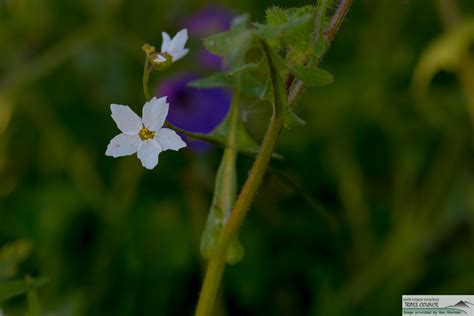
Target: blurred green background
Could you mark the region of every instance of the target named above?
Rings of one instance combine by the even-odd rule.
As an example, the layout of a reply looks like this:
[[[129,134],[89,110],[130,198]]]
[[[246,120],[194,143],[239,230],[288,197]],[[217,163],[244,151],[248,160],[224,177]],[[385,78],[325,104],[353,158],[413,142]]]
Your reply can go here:
[[[444,33],[436,4],[446,1],[356,0],[322,67],[336,76],[334,84],[306,92],[297,109],[308,125],[284,132],[278,150],[286,159],[273,163],[240,234],[246,249],[244,261],[227,269],[217,315],[399,315],[402,294],[474,294],[474,214],[473,125],[469,113],[469,95],[473,90],[469,47],[458,60],[449,49],[446,54],[457,60],[456,67],[434,67],[434,78],[425,92],[413,88],[413,72],[430,43]],[[174,34],[187,16],[215,3],[236,13],[250,12],[254,20],[262,20],[265,8],[274,5],[286,7],[312,4],[308,1],[233,0],[225,1],[37,0],[0,0],[0,250],[0,283],[29,276],[49,278],[49,282],[37,290],[44,315],[192,315],[197,300],[204,266],[199,254],[199,240],[212,196],[213,182],[222,151],[219,147],[203,152],[184,151],[164,153],[156,170],[146,171],[135,156],[117,159],[104,156],[107,143],[118,132],[108,110],[111,103],[129,104],[138,113],[144,101],[141,83],[144,57],[141,46],[146,42],[160,46],[162,30]],[[249,103],[245,107],[249,130],[256,139],[261,138],[269,111]],[[188,70],[204,73],[191,54],[162,74],[152,76],[156,85],[166,76]],[[6,315],[25,315],[27,296],[19,295],[0,303]],[[243,182],[252,161],[242,156],[239,160],[239,181]],[[458,3],[467,22],[474,11],[474,2],[467,0]],[[8,248],[18,256],[19,266],[6,264]],[[191,39],[190,48],[201,46],[199,40]]]

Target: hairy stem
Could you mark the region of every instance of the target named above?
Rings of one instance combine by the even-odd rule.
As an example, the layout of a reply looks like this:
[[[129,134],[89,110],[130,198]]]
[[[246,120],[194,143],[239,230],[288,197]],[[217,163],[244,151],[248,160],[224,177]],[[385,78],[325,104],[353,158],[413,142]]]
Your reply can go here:
[[[322,60],[329,49],[331,44],[333,41],[337,32],[339,29],[352,4],[352,0],[341,0],[335,13],[331,19],[327,27],[323,31],[323,35],[326,42],[325,50],[323,54],[313,63],[313,66],[318,66]],[[304,91],[304,85],[300,80],[296,80],[292,85],[288,93],[288,100],[287,102],[289,107],[292,108],[295,106],[297,101]]]
[[[283,118],[273,116],[270,123],[260,151],[234,207],[230,217],[222,231],[215,249],[210,259],[199,300],[195,316],[205,316],[212,315],[216,297],[221,281],[225,266],[225,256],[229,243],[237,233],[247,214],[250,206],[261,183],[279,138],[284,122]]]
[[[275,73],[275,69],[266,43],[262,43],[263,50],[269,64],[269,68],[274,92],[274,107],[272,116],[259,152],[242,189],[230,216],[220,235],[215,249],[210,258],[199,299],[196,311],[195,316],[207,316],[212,315],[217,295],[225,268],[225,255],[228,247],[231,241],[237,234],[247,214],[255,196],[262,182],[279,139],[280,134],[284,125],[286,108],[294,106],[297,98],[303,91],[303,86],[301,82],[297,80],[298,86],[293,85],[289,92],[285,88],[278,73]],[[325,38],[332,41],[347,12],[349,9],[352,1],[348,0],[341,0],[340,7],[336,12],[337,17],[333,17],[330,25],[337,29],[329,32],[326,36],[326,29],[324,33]],[[327,44],[326,52],[329,46]],[[288,89],[288,80],[286,86]]]

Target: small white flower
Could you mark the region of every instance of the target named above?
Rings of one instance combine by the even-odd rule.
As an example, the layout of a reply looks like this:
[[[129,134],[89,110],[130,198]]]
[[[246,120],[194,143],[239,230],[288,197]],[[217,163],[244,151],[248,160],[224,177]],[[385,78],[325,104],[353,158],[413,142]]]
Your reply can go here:
[[[162,37],[163,39],[161,47],[161,53],[158,53],[156,58],[152,61],[158,64],[165,62],[169,59],[174,62],[184,57],[189,51],[189,49],[185,48],[186,43],[188,39],[188,34],[187,29],[183,29],[175,35],[173,39],[165,32],[162,32]]]
[[[165,97],[159,98],[155,97],[144,104],[141,118],[127,106],[115,104],[111,104],[111,115],[113,119],[122,133],[113,138],[109,144],[105,153],[107,156],[118,157],[131,155],[136,153],[145,168],[152,169],[158,164],[158,156],[162,151],[171,150],[178,150],[187,146],[176,132],[167,128],[162,128],[168,113],[169,105]]]

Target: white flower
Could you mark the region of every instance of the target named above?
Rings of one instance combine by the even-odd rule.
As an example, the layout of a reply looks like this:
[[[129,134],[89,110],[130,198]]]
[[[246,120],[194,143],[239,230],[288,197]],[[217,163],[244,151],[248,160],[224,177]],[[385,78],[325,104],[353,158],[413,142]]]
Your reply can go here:
[[[178,150],[187,146],[177,133],[170,129],[166,128],[162,128],[168,113],[169,105],[165,97],[159,98],[155,97],[144,104],[141,118],[127,106],[115,104],[111,104],[111,115],[122,133],[113,138],[109,144],[105,154],[108,156],[117,157],[131,155],[136,153],[145,168],[152,169],[158,164],[158,156],[162,151],[171,150]]]
[[[162,32],[162,37],[163,39],[161,49],[161,53],[158,53],[156,58],[152,61],[158,64],[166,62],[169,57],[173,63],[174,62],[180,59],[186,55],[189,51],[189,49],[184,48],[186,43],[188,39],[188,34],[187,29],[183,29],[175,35],[173,39],[165,32]]]

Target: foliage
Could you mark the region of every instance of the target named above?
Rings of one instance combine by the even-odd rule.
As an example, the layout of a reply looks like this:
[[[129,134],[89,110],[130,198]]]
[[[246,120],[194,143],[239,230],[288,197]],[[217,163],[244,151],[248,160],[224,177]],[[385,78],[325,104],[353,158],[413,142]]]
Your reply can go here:
[[[207,151],[170,154],[153,173],[143,171],[136,159],[111,160],[103,155],[114,128],[107,105],[118,100],[137,109],[143,104],[140,77],[143,66],[140,48],[144,42],[158,43],[163,29],[171,33],[181,28],[180,21],[199,7],[199,3],[162,0],[137,3],[129,0],[71,2],[67,1],[0,1],[0,250],[0,307],[6,316],[47,314],[64,315],[192,315],[202,275],[202,258],[198,250],[216,183],[221,182],[215,171],[229,166],[235,173],[236,188],[240,188],[258,148],[274,102],[267,61],[261,51],[261,39],[269,43],[282,84],[289,75],[319,89],[308,89],[288,119],[299,123],[294,111],[307,125],[283,131],[277,158],[273,162],[238,239],[245,248],[245,257],[227,271],[217,305],[217,315],[362,315],[398,313],[402,293],[469,293],[474,290],[473,217],[472,124],[467,113],[465,92],[456,74],[470,52],[473,1],[458,1],[466,20],[458,29],[443,32],[432,1],[356,1],[320,69],[313,59],[327,49],[323,40],[312,43],[314,6],[292,9],[294,1],[271,3],[267,1],[220,1],[236,12],[251,12],[236,22],[232,31],[205,40],[211,51],[224,56],[228,66],[216,75],[202,68],[195,53],[202,44],[199,38],[192,38],[190,56],[151,79],[151,87],[173,72],[193,71],[205,79],[192,83],[197,87],[240,88],[241,95],[235,149],[243,154],[227,165],[221,157],[229,142],[229,119],[209,136],[218,145]],[[412,94],[430,96],[423,103]],[[334,12],[334,6],[327,7],[328,16]],[[329,23],[324,16],[321,28]]]

